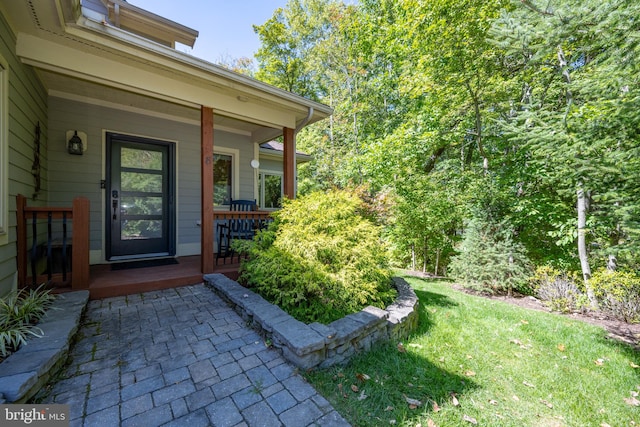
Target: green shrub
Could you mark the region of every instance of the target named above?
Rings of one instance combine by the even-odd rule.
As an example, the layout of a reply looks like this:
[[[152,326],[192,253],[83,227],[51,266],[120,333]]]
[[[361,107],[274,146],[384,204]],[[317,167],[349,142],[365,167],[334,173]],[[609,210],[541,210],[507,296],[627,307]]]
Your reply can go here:
[[[590,280],[590,284],[598,301],[598,304],[601,310],[619,319],[629,322],[636,322],[640,321],[640,276],[636,273],[620,271],[613,271],[602,269],[593,274]]]
[[[328,193],[316,192],[292,201],[285,201],[283,208],[274,214],[274,220],[266,231],[260,232],[253,242],[241,245],[249,257],[242,263],[240,281],[299,320],[309,323],[316,321],[327,323],[371,305],[383,308],[393,300],[396,291],[391,287],[391,274],[385,250],[380,238],[381,229],[363,216],[362,201],[351,192],[335,190]]]
[[[588,299],[586,295],[579,287],[575,275],[561,271],[549,266],[542,266],[537,268],[534,274],[530,279],[530,284],[536,296],[548,307],[552,310],[564,313],[583,311],[588,307]]]
[[[42,286],[34,290],[23,289],[17,292],[12,292],[7,296],[0,299],[0,358],[6,358],[10,353],[15,351],[22,345],[26,343],[26,338],[30,335],[38,337],[42,336],[42,331],[34,325],[42,318],[53,301],[54,297],[48,290],[44,290]]]
[[[453,257],[449,266],[451,277],[461,282],[466,286],[490,293],[506,293],[511,294],[514,290],[524,293],[529,293],[528,280],[530,270],[524,247],[520,244],[513,241],[509,228],[503,224],[485,223],[478,219],[473,219],[468,225],[457,256]]]

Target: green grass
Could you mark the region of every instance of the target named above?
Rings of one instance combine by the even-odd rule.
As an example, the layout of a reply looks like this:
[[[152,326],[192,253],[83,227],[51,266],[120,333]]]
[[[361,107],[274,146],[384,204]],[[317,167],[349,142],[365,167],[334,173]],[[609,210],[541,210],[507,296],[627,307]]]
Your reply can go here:
[[[628,346],[608,339],[603,329],[563,316],[529,310],[455,291],[447,283],[408,278],[420,300],[420,326],[418,331],[403,343],[405,352],[399,351],[395,342],[383,345],[357,357],[347,366],[309,372],[307,378],[353,426],[378,426],[383,425],[428,426],[431,419],[436,426],[472,426],[465,416],[475,419],[480,426],[620,426],[640,425],[640,408],[632,406],[624,401],[640,390],[640,367],[640,353]],[[410,408],[406,398],[416,399],[424,403],[415,409]],[[459,402],[455,406],[452,392]],[[439,410],[434,411],[434,403],[438,404]]]

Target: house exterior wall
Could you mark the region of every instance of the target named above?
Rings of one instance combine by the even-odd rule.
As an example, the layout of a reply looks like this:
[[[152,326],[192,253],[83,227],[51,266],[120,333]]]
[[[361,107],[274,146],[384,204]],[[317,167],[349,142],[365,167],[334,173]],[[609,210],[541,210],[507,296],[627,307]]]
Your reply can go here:
[[[52,206],[69,206],[74,197],[85,196],[90,200],[90,243],[92,264],[104,262],[104,191],[101,187],[101,180],[105,179],[105,132],[120,133],[173,142],[176,144],[177,232],[177,256],[200,254],[200,228],[198,224],[200,217],[200,123],[191,120],[179,119],[171,120],[150,112],[136,112],[90,101],[82,102],[73,99],[51,96],[49,100],[49,149],[50,169],[49,173],[50,189],[49,201]],[[215,130],[214,135],[215,147],[237,150],[239,169],[239,198],[254,198],[254,173],[249,164],[253,157],[254,145],[248,136]],[[66,133],[69,129],[87,133],[87,148],[82,156],[68,154],[66,150]]]
[[[30,198],[29,206],[47,205],[48,174],[47,169],[48,162],[47,155],[47,93],[31,68],[22,64],[15,55],[16,38],[4,16],[0,12],[0,60],[8,68],[4,72],[8,73],[8,158],[0,166],[0,170],[8,168],[8,193],[4,199],[0,201],[0,209],[8,209],[8,235],[0,241],[0,297],[16,287],[16,194],[22,194]],[[40,141],[41,147],[40,164],[41,190],[35,199],[31,199],[35,191],[35,181],[33,175],[35,128],[39,121],[41,132]],[[0,179],[4,176],[0,172]]]

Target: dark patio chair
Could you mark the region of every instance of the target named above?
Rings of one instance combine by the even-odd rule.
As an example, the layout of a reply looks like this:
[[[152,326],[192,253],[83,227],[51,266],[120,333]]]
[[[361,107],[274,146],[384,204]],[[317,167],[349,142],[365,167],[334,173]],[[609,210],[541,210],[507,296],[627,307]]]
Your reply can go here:
[[[216,258],[217,265],[219,258],[223,258],[223,263],[226,263],[226,258],[230,256],[232,262],[234,253],[231,247],[232,240],[241,239],[248,240],[254,237],[256,229],[256,221],[252,218],[230,218],[225,221],[217,223],[218,251]],[[248,212],[257,210],[257,205],[256,200],[237,200],[231,199],[229,205],[230,211]]]

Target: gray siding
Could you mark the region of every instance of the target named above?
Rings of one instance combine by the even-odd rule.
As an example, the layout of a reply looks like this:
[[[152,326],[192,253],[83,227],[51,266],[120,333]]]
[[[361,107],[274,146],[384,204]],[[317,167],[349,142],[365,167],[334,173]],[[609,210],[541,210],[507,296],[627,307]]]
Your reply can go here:
[[[100,182],[105,176],[104,131],[115,132],[165,140],[177,141],[177,182],[178,202],[177,207],[178,251],[181,245],[200,244],[200,228],[196,224],[200,217],[200,126],[116,109],[53,97],[49,100],[50,115],[49,120],[50,143],[49,151],[50,165],[49,176],[51,205],[69,206],[74,197],[83,196],[89,198],[91,206],[90,219],[91,250],[102,250],[104,231],[104,191],[100,187]],[[253,198],[253,171],[249,165],[253,155],[253,146],[249,137],[215,130],[214,135],[215,146],[239,149],[240,179],[240,198]],[[66,153],[66,130],[77,130],[87,133],[87,150],[81,157]]]
[[[36,124],[40,121],[41,131],[41,154],[40,158],[41,172],[41,191],[36,199],[28,201],[32,206],[46,205],[48,181],[47,172],[47,96],[45,90],[31,68],[22,64],[15,54],[16,37],[10,30],[4,17],[0,12],[0,54],[9,64],[9,207],[9,244],[0,247],[0,295],[6,294],[12,287],[16,270],[16,195],[21,193],[31,198],[34,193],[34,178],[31,172],[34,158],[34,133]]]
[[[283,173],[283,165],[282,160],[277,160],[269,158],[268,159],[262,158],[260,160],[260,168],[259,166],[260,171],[274,172],[278,172]]]

